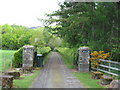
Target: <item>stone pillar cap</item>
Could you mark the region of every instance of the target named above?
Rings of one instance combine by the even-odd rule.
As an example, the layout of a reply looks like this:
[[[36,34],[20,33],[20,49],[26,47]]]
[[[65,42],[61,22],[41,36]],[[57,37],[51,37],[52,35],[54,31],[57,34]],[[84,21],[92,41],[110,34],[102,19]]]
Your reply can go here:
[[[30,45],[27,45],[23,46],[23,48],[34,48],[34,46]]]
[[[90,48],[88,47],[81,47],[77,50],[85,51],[83,50],[88,50],[89,52]]]

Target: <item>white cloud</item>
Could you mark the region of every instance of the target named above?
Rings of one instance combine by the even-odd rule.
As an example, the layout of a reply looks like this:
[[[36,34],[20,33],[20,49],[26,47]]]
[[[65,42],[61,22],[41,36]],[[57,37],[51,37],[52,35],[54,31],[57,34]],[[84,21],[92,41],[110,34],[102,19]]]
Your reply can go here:
[[[30,26],[28,27],[33,26],[38,26],[42,25],[40,21],[37,20],[37,17],[42,18],[46,18],[44,14],[45,13],[50,13],[58,9],[60,7],[57,4],[58,0],[4,0],[0,0],[0,25],[7,24],[11,24],[9,25],[15,24],[17,25]],[[59,0],[60,2],[61,0]],[[61,1],[65,1],[63,0]]]

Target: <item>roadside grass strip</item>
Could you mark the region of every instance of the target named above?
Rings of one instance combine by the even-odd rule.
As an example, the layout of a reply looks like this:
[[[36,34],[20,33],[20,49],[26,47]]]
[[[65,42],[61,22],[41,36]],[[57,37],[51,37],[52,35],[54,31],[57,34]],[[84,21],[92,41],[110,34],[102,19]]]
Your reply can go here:
[[[33,73],[24,75],[21,75],[20,79],[13,80],[13,84],[15,88],[29,88],[29,87],[32,83],[33,81],[37,76],[40,71],[41,70],[34,70]]]
[[[95,80],[91,78],[91,73],[83,72],[73,72],[73,74],[79,81],[80,79],[81,84],[82,84],[87,88],[106,88],[106,86],[104,86],[100,85],[100,80]]]

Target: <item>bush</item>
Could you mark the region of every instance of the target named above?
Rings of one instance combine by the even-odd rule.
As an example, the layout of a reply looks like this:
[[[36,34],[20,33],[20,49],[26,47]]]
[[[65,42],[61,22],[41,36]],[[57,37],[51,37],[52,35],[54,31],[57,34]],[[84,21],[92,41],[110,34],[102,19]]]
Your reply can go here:
[[[14,54],[13,65],[13,67],[18,68],[22,67],[22,56],[23,48],[21,46],[21,48],[17,50]],[[36,48],[34,54],[35,55],[34,60],[34,64],[35,62],[35,61],[37,53],[39,54],[43,54],[44,56],[50,52],[51,50],[51,48],[49,47],[45,47],[41,48],[38,48],[36,53]]]
[[[100,59],[108,59],[108,58],[110,55],[109,51],[108,53],[106,53],[103,51],[95,51],[90,54],[91,56],[90,60],[91,62],[92,67],[97,68],[100,62],[99,58]]]
[[[43,47],[41,48],[37,48],[37,53],[40,54],[41,54],[45,55],[51,51],[51,48],[49,47]]]
[[[17,50],[14,54],[13,65],[13,67],[19,68],[22,67],[22,54],[23,48],[21,46],[21,48]]]

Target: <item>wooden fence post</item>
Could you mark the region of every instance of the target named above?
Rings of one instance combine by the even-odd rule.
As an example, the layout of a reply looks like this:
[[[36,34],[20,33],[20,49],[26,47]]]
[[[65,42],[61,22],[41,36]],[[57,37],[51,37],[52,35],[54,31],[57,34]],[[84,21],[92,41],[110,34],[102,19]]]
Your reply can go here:
[[[6,70],[6,57],[4,55],[4,70]]]
[[[110,68],[111,66],[111,62],[109,62],[109,72],[111,72]],[[109,61],[110,61],[110,60],[109,59]]]
[[[11,70],[12,68],[12,61],[13,57],[11,55],[10,67]]]

